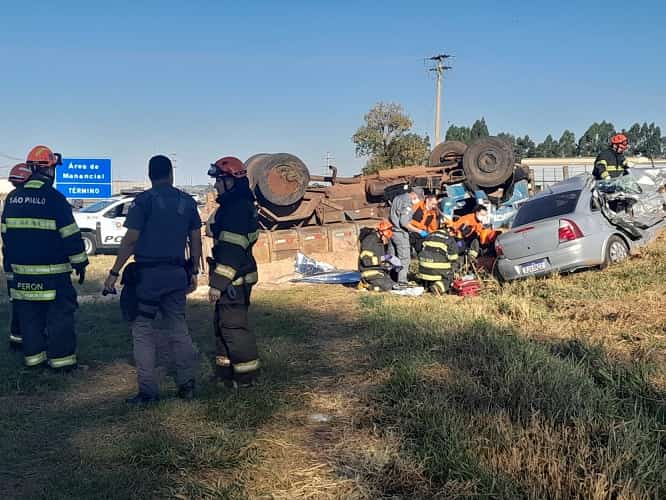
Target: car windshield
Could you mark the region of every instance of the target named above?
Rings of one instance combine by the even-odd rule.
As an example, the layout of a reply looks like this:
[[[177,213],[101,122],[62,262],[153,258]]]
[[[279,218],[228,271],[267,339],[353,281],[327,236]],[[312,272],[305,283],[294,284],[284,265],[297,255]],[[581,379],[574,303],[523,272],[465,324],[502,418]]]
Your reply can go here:
[[[101,211],[108,207],[116,201],[114,200],[104,200],[92,204],[86,207],[79,210],[79,212],[84,213],[93,213]]]
[[[537,221],[549,218],[568,214],[574,211],[582,190],[573,190],[554,194],[534,199],[527,202],[521,207],[513,223],[513,227],[517,227]]]

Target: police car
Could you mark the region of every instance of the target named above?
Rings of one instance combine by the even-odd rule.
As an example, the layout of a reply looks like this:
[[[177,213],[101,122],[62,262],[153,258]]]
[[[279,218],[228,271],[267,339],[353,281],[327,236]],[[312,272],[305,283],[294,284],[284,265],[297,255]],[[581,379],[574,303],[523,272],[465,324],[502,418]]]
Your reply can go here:
[[[74,212],[74,218],[80,229],[85,246],[85,251],[89,255],[118,249],[122,239],[126,232],[124,225],[126,216],[133,201],[138,192],[123,194],[106,199],[100,200],[86,207]]]

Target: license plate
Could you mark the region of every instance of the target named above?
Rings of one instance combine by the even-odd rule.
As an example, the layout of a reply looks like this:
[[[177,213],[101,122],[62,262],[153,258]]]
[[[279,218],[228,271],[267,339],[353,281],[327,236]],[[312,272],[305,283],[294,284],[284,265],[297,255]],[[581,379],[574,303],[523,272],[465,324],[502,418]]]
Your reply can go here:
[[[535,261],[529,262],[520,266],[521,274],[525,275],[528,274],[533,274],[547,269],[549,264],[547,258],[546,258]]]

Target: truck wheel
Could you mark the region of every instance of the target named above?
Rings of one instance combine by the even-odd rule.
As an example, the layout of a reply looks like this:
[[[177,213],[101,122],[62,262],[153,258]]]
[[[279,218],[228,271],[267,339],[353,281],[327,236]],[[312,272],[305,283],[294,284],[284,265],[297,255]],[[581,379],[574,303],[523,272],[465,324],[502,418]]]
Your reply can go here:
[[[96,254],[97,246],[94,235],[92,233],[88,233],[84,232],[82,235],[82,239],[84,244],[84,248],[87,255],[91,256]]]
[[[629,258],[629,248],[623,239],[616,235],[612,235],[609,239],[607,244],[604,261],[600,268],[604,269],[610,265],[622,262]]]
[[[499,187],[512,178],[514,171],[515,158],[511,145],[496,137],[484,137],[477,140],[468,147],[463,158],[463,169],[469,182],[482,188],[490,188]]]
[[[449,163],[453,161],[458,161],[464,154],[467,149],[467,145],[463,142],[450,140],[451,141],[446,141],[439,144],[434,148],[429,158],[429,162],[428,163],[430,167],[438,166]]]

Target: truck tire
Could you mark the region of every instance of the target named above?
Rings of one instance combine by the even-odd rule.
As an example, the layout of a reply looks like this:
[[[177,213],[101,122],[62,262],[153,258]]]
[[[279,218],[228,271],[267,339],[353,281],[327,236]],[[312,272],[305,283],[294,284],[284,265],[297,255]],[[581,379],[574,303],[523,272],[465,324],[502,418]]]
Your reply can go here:
[[[492,188],[501,186],[511,179],[514,171],[515,159],[511,145],[495,137],[486,137],[477,140],[468,147],[463,158],[463,169],[470,184],[483,188]]]
[[[446,141],[439,144],[434,148],[430,155],[428,165],[432,167],[441,165],[453,161],[458,161],[460,157],[462,157],[467,149],[467,145],[460,141]]]
[[[264,154],[251,157],[247,163],[249,167],[248,172],[251,186],[258,190],[264,198],[274,205],[286,207],[297,204],[301,201],[310,182],[310,174],[305,164],[296,156],[286,153]]]
[[[616,235],[612,235],[607,242],[604,260],[601,266],[601,269],[605,269],[610,265],[616,264],[624,261],[629,258],[629,248],[625,241],[620,237]]]
[[[87,255],[91,256],[95,255],[97,250],[97,246],[96,239],[94,233],[90,232],[84,232],[81,234],[84,245],[84,248]]]

